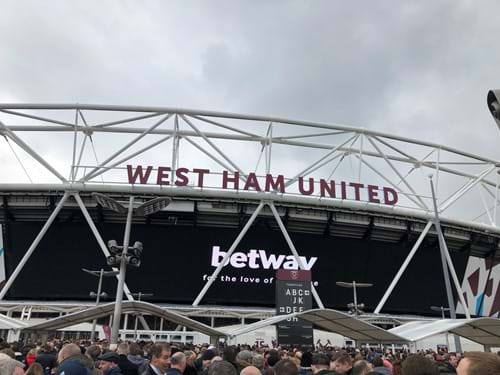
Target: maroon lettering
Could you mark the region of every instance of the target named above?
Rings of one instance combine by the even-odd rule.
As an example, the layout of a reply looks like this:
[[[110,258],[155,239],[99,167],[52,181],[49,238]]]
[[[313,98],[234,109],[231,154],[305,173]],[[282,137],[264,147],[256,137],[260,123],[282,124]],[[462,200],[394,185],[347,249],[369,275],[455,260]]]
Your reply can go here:
[[[284,176],[282,175],[278,175],[275,182],[273,179],[273,176],[269,174],[266,174],[265,192],[266,191],[267,192],[271,191],[271,189],[274,191],[278,190],[282,193],[286,192],[285,191]]]
[[[321,197],[325,197],[327,191],[331,198],[336,198],[335,185],[335,181],[331,180],[329,183],[325,180],[324,179],[320,179],[320,195]]]
[[[354,188],[355,194],[355,200],[359,201],[360,199],[361,201],[360,193],[360,189],[364,187],[364,184],[358,183],[350,183],[349,185]]]
[[[157,181],[157,185],[170,185],[170,182],[168,181],[169,173],[167,173],[171,171],[171,168],[169,167],[158,167]]]
[[[395,205],[398,201],[398,196],[397,192],[393,189],[389,187],[385,187],[383,188],[384,196],[384,203],[387,205]]]
[[[257,178],[255,174],[256,173],[251,172],[248,176],[245,183],[244,190],[248,190],[251,188],[252,188],[256,191],[261,191],[261,189]]]
[[[239,172],[235,172],[234,175],[234,177],[230,177],[228,171],[224,171],[223,174],[223,181],[222,188],[224,189],[228,189],[228,183],[232,183],[234,184],[233,189],[238,190],[239,188]]]
[[[314,180],[313,178],[309,178],[308,180],[309,184],[309,187],[306,191],[304,188],[304,181],[303,177],[299,177],[299,190],[301,194],[305,195],[309,195],[313,194],[314,190]]]
[[[378,186],[374,185],[369,185],[367,186],[368,194],[368,198],[369,202],[376,203],[380,203],[380,199],[378,199]]]
[[[175,172],[176,176],[177,180],[176,178],[175,185],[178,186],[187,186],[189,181],[187,174],[190,171],[186,168],[178,168]]]
[[[130,184],[135,184],[138,178],[139,178],[139,184],[147,184],[147,182],[153,169],[153,167],[149,165],[146,169],[145,173],[143,173],[143,169],[141,165],[137,166],[134,172],[132,165],[127,165],[128,180]]]
[[[341,199],[345,199],[347,198],[346,183],[347,182],[341,181]]]
[[[193,169],[193,173],[197,173],[198,175],[198,182],[197,186],[203,189],[204,175],[210,173],[210,170],[206,169]]]

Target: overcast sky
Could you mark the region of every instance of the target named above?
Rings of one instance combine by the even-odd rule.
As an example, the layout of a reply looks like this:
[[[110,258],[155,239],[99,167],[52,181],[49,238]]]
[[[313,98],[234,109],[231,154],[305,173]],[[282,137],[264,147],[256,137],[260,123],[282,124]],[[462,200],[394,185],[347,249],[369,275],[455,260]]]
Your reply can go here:
[[[2,2],[0,17],[0,77],[0,102],[41,102],[160,105],[279,116],[360,126],[465,147],[499,157],[500,136],[484,104],[487,90],[500,85],[500,4],[496,1],[382,1],[115,1],[7,1]]]
[[[500,86],[500,3],[496,1],[330,1],[15,1],[3,0],[0,12],[0,102],[81,103],[168,106],[274,116],[357,126],[447,145],[492,158],[500,158],[500,134],[486,107],[486,91]]]

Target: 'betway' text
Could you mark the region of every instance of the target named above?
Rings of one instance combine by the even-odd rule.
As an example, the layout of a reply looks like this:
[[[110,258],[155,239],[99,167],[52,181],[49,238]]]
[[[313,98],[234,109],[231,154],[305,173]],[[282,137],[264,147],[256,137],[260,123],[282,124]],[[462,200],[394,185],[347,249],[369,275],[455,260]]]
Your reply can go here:
[[[251,269],[273,269],[277,270],[281,268],[295,270],[299,269],[298,263],[293,255],[281,255],[269,254],[264,250],[251,249],[247,253],[239,252],[234,252],[226,262],[225,266],[230,265],[235,268],[245,268],[247,267]],[[219,246],[213,246],[212,249],[211,265],[215,267],[219,266],[222,262],[227,252],[221,251]],[[308,260],[307,257],[300,256],[301,263],[303,264],[305,270],[310,270],[316,262],[318,258],[316,257],[310,257]]]

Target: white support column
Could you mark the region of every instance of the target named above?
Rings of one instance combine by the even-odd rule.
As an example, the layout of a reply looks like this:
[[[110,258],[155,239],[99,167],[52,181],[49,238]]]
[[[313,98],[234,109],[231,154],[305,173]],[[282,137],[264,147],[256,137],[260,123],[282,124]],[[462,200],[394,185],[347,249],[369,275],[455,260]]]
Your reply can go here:
[[[5,285],[0,292],[0,300],[3,300],[9,289],[36,248],[48,230],[62,208],[67,199],[70,195],[70,192],[65,192],[63,196],[47,220],[39,233],[13,272],[7,280]]]
[[[497,220],[497,216],[498,198],[499,180],[499,170],[497,166],[495,193],[494,198],[494,224],[496,227]],[[489,190],[487,189],[486,189],[487,191]]]
[[[123,329],[126,330],[127,330],[128,322],[129,315],[130,314],[126,313],[124,315],[124,324]]]
[[[106,258],[111,255],[101,236],[94,223],[86,207],[79,194],[76,191],[73,195],[83,214],[91,230]],[[129,301],[133,301],[134,299],[128,287],[125,282],[124,287],[124,292],[126,296]],[[120,270],[116,267],[111,268],[115,271],[119,271]],[[117,281],[120,275],[116,275]]]
[[[453,281],[455,287],[460,301],[464,309],[465,315],[467,319],[470,319],[471,317],[468,306],[465,301],[463,294],[464,294],[461,288],[454,266],[445,241],[442,242],[444,242],[445,254],[446,259]]]
[[[70,174],[69,179],[70,181],[74,181],[75,173],[76,150],[77,146],[78,124],[78,109],[76,109],[75,112],[75,121],[73,139],[72,161],[72,164],[70,170]]]
[[[212,284],[215,280],[222,269],[242,239],[253,223],[264,206],[265,204],[262,200],[256,209],[237,237],[224,257],[205,285],[196,298],[192,305],[194,306],[198,306],[200,302]]]
[[[266,152],[266,174],[270,174],[271,167],[271,163],[272,157],[271,159],[272,151],[272,142],[273,126],[272,121],[269,125],[269,127],[267,137],[268,141],[267,139]]]
[[[415,243],[412,249],[405,260],[382,298],[374,311],[375,314],[379,314],[381,310],[404,272],[427,234],[432,225],[432,221],[428,221],[422,232]]]
[[[360,134],[360,142],[359,157],[358,174],[358,182],[361,182],[362,161],[363,153],[363,141],[364,135],[362,134]]]
[[[142,325],[144,330],[150,331],[151,330],[143,315],[141,314],[139,317],[139,321],[140,321]]]
[[[273,203],[269,202],[268,204],[272,211],[275,218],[288,245],[298,264],[300,269],[303,270],[305,269],[304,265],[284,225]],[[311,280],[311,290],[317,304],[319,308],[323,309],[324,306]]]
[[[171,172],[172,180],[174,177],[176,172],[178,159],[178,150],[179,144],[178,129],[179,131],[178,115],[176,114],[174,118],[174,129],[173,133],[172,156],[171,168]]]

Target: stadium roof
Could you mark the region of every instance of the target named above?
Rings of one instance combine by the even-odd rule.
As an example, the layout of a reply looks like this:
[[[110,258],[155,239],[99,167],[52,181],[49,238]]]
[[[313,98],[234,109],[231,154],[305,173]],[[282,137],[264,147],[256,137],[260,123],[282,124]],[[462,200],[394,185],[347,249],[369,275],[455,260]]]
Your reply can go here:
[[[407,338],[408,341],[418,341],[445,332],[449,332],[476,342],[483,345],[500,345],[500,319],[496,318],[482,317],[484,318],[464,319],[459,319],[455,320],[449,319],[439,320],[431,322],[411,322],[389,330],[388,332]]]
[[[317,328],[342,335],[349,338],[363,342],[405,342],[410,341],[395,333],[390,332],[354,317],[345,313],[330,309],[313,309],[303,312],[284,315],[280,315],[238,328],[228,333],[229,336],[233,337],[241,335],[269,325],[275,324],[284,320],[294,317],[302,319],[311,323]]]
[[[149,314],[163,318],[169,321],[192,329],[209,336],[227,336],[224,332],[217,330],[197,321],[181,315],[173,311],[167,310],[147,302],[129,301],[124,301],[122,307],[122,313],[130,313],[137,312]],[[44,331],[55,330],[80,323],[89,321],[94,319],[111,315],[114,311],[115,303],[108,303],[70,314],[49,320],[45,322],[36,324],[30,326],[24,327],[25,330],[34,331]]]

